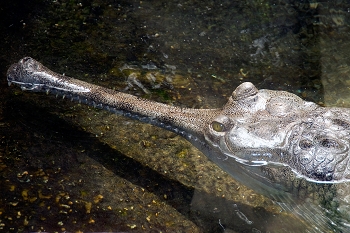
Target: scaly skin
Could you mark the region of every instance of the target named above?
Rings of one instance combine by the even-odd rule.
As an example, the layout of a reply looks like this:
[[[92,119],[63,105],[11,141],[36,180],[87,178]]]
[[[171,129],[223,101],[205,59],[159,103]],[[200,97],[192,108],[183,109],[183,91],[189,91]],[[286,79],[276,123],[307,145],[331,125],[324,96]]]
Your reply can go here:
[[[314,103],[304,101],[295,95],[284,91],[259,90],[251,83],[243,83],[233,92],[226,105],[220,109],[193,109],[171,106],[147,100],[91,84],[52,72],[34,59],[27,57],[14,64],[8,69],[7,76],[9,84],[13,83],[19,85],[24,90],[50,93],[97,107],[170,130],[184,137],[224,170],[233,176],[237,180],[258,192],[283,203],[293,210],[310,211],[319,211],[311,218],[310,213],[300,216],[306,221],[311,222],[315,226],[314,231],[323,231],[328,230],[327,222],[331,221],[335,222],[334,229],[342,229],[350,221],[346,213],[349,208],[346,200],[350,197],[350,191],[348,187],[350,180],[349,148],[350,140],[350,110],[343,108],[328,108],[319,106]],[[319,205],[334,201],[343,207],[341,211],[335,208],[331,210],[337,215],[336,219],[331,219],[323,213]],[[313,199],[312,203],[302,202],[306,198]],[[325,195],[321,198],[314,194],[321,192]]]

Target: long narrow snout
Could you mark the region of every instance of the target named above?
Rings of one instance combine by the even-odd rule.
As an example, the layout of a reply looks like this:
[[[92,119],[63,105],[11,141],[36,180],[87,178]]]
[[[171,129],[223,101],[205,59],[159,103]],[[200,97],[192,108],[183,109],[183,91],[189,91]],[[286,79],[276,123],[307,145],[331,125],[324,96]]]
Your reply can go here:
[[[13,83],[21,87],[22,90],[51,93],[57,96],[62,96],[75,101],[102,108],[112,112],[165,128],[181,135],[185,137],[193,143],[202,146],[202,144],[197,142],[193,137],[203,139],[203,131],[210,121],[217,113],[218,109],[198,109],[182,108],[155,102],[137,97],[124,93],[105,88],[63,75],[53,72],[39,62],[29,57],[25,57],[10,67],[7,72],[7,79],[9,84]]]

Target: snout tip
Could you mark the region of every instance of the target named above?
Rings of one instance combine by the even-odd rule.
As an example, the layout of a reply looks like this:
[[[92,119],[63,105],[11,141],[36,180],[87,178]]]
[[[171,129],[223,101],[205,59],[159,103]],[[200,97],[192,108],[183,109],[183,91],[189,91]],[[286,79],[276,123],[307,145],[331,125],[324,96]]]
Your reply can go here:
[[[11,85],[12,82],[16,80],[16,78],[19,74],[19,64],[17,63],[15,63],[11,65],[7,71],[7,80],[9,85]]]

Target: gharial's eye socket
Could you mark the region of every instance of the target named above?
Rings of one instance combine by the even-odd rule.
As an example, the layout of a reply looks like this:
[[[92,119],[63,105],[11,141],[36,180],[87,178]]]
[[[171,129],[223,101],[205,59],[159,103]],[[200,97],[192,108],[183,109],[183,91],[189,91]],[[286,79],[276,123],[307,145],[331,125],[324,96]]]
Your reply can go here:
[[[322,147],[331,149],[332,148],[338,149],[340,146],[337,141],[332,139],[326,138],[322,138],[319,142],[319,143]]]
[[[301,140],[299,143],[300,148],[304,150],[306,150],[310,149],[314,146],[312,141],[311,141],[307,139],[303,139],[305,140]]]
[[[215,121],[214,120],[211,124],[212,129],[217,132],[224,132],[226,130],[224,125],[222,123]]]

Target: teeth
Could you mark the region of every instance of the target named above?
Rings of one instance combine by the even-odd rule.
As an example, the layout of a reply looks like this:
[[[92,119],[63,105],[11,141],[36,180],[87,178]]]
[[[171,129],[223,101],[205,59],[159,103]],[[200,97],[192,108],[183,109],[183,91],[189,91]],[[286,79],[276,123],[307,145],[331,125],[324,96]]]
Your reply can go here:
[[[11,86],[12,82],[8,81],[8,86]]]

